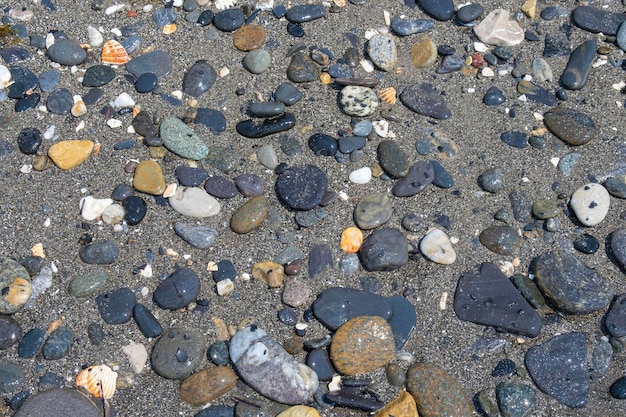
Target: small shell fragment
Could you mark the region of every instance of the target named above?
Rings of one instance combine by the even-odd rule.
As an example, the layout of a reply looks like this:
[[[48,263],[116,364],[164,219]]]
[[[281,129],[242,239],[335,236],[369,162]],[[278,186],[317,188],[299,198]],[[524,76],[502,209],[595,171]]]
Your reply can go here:
[[[396,102],[396,89],[393,87],[387,87],[382,89],[381,88],[379,95],[382,101],[383,101],[393,106]]]
[[[106,365],[98,365],[96,366],[91,366],[85,369],[78,374],[75,380],[76,386],[85,388],[92,395],[97,398],[111,399],[114,394],[116,386],[116,381],[118,374]]]
[[[440,297],[439,304],[439,309],[443,311],[444,310],[446,309],[446,305],[448,296],[448,292],[443,291]]]
[[[130,58],[124,47],[118,42],[112,39],[106,42],[103,46],[101,57],[104,64],[122,65],[130,61]]]
[[[172,24],[168,24],[163,27],[163,33],[166,34],[170,34],[174,33],[177,29],[177,27],[176,23],[170,23]]]
[[[236,0],[215,0],[214,3],[215,7],[220,10],[225,10],[231,8],[233,8],[237,2]]]

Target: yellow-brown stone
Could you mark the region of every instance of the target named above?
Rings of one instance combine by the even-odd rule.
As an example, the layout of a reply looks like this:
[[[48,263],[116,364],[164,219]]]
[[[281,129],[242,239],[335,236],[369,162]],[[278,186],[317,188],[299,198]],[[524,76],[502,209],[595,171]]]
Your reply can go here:
[[[237,377],[235,373],[230,367],[224,366],[217,366],[219,367],[208,368],[197,372],[191,375],[182,381],[179,387],[179,394],[183,401],[193,406],[200,406],[215,400],[228,392],[235,387],[237,381]]]
[[[277,263],[270,261],[265,261],[257,263],[253,267],[252,272],[252,276],[260,280],[266,284],[271,288],[277,288],[282,286],[283,284],[285,274],[283,266]]]
[[[521,9],[530,19],[534,19],[536,15],[537,4],[537,0],[528,0],[521,6]]]
[[[397,397],[386,404],[383,408],[376,412],[375,417],[419,417],[417,407],[414,399],[407,391],[401,391]]]
[[[421,41],[417,43],[412,47],[411,56],[412,61],[413,65],[417,68],[425,68],[433,65],[435,62],[438,56],[436,44],[428,37],[424,37]]]
[[[231,219],[230,225],[233,231],[239,234],[243,234],[248,233],[258,228],[268,216],[269,210],[269,204],[268,200],[265,196],[259,195],[251,198],[243,204],[240,208],[236,210]]]
[[[235,47],[241,51],[249,51],[261,48],[265,42],[266,38],[266,31],[262,26],[251,24],[253,25],[245,25],[239,28],[233,35],[233,43]]]
[[[154,195],[162,195],[166,187],[165,180],[162,169],[158,163],[151,160],[147,160],[138,164],[135,170],[133,180],[133,187],[138,191]]]
[[[299,405],[298,406],[294,406],[287,409],[276,416],[277,417],[321,417],[317,410],[311,407]]]
[[[337,329],[330,346],[330,357],[337,371],[345,375],[355,375],[372,371],[388,364],[395,357],[395,344],[392,330],[386,320],[378,316],[361,316],[349,320]]]
[[[83,163],[90,155],[94,147],[94,142],[87,140],[64,140],[56,143],[49,148],[48,155],[59,169],[64,170],[69,170]]]

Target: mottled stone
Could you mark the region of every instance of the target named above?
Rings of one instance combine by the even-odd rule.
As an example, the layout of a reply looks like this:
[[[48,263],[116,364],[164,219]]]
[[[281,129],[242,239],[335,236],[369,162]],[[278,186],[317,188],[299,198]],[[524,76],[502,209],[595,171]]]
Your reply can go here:
[[[372,37],[369,40],[367,48],[367,52],[370,58],[375,65],[384,71],[389,72],[394,72],[397,65],[398,58],[396,44],[394,38],[389,34],[377,34]]]
[[[376,412],[375,417],[418,417],[417,407],[413,396],[406,391],[400,391],[397,397],[387,403],[383,408]]]
[[[22,329],[19,323],[15,319],[8,315],[0,314],[0,350],[5,350],[18,343],[22,335]]]
[[[587,115],[577,110],[560,106],[551,109],[544,114],[544,123],[552,133],[568,144],[576,146],[585,144],[594,138],[597,132],[594,121]]]
[[[282,286],[283,284],[285,274],[283,266],[279,264],[272,261],[264,261],[255,264],[252,269],[252,276],[257,279],[264,283],[271,288],[277,288]]]
[[[411,61],[414,67],[419,68],[426,68],[432,66],[436,62],[438,55],[437,46],[430,38],[426,36],[419,42],[413,45],[411,52]]]
[[[164,145],[168,150],[181,157],[194,160],[200,160],[207,156],[208,152],[208,147],[189,126],[176,117],[168,116],[161,122],[160,129],[160,134]]]
[[[395,141],[385,140],[379,143],[377,150],[377,154],[379,163],[385,172],[392,177],[399,178],[406,176],[408,174],[409,166],[408,158],[406,154],[398,145]]]
[[[266,30],[260,25],[251,24],[249,25],[245,25],[238,29],[233,35],[233,43],[236,48],[241,51],[250,51],[256,49],[261,48],[265,42],[266,36]]]
[[[90,155],[94,147],[94,142],[87,140],[65,140],[54,143],[48,150],[48,155],[58,168],[62,170],[69,170],[76,167],[85,161]]]
[[[183,92],[193,97],[198,97],[208,91],[215,81],[218,76],[212,66],[205,60],[198,60],[184,73],[182,86]]]
[[[181,379],[186,377],[192,373],[198,365],[204,356],[207,346],[204,335],[199,331],[175,327],[168,330],[158,339],[153,348],[150,357],[152,366],[156,373],[164,378],[173,379]]]
[[[391,199],[389,197],[386,193],[373,193],[365,196],[359,201],[355,207],[353,215],[355,222],[360,229],[367,230],[376,228],[386,223],[391,217],[393,211]]]
[[[0,256],[0,313],[5,314],[12,314],[20,310],[29,300],[32,292],[31,281],[27,270],[15,260],[4,256]]]
[[[518,23],[514,20],[510,19],[509,12],[503,9],[496,9],[489,13],[479,24],[474,27],[474,32],[481,41],[487,44],[501,46],[514,46],[520,43],[524,40],[524,31]]]
[[[316,63],[307,56],[299,52],[293,55],[290,63],[287,69],[287,76],[290,81],[297,83],[301,83],[310,82],[318,80],[320,73],[320,71]]]
[[[621,23],[626,19],[626,15],[619,13],[615,13],[590,6],[579,6],[571,13],[571,17],[574,23],[583,29],[593,33],[602,33],[609,36],[615,36]]]
[[[317,167],[313,165],[307,165],[303,167],[292,167],[282,172],[276,181],[275,188],[279,198],[283,202],[292,209],[299,210],[310,210],[321,202],[327,187],[328,181],[325,173]]]
[[[496,396],[498,403],[498,405],[503,417],[523,417],[536,405],[537,397],[535,390],[531,387],[524,384],[512,382],[501,382],[496,387]]]
[[[98,270],[78,275],[72,278],[68,286],[68,291],[71,296],[78,298],[86,297],[95,294],[106,283],[107,275],[105,270]]]
[[[62,325],[51,332],[42,347],[42,353],[44,358],[48,360],[57,360],[67,356],[74,341],[72,332],[66,325]]]
[[[515,229],[509,226],[505,226],[493,225],[482,231],[479,237],[480,242],[488,249],[493,252],[504,255],[513,255],[518,248],[520,241],[519,235]]]
[[[379,105],[379,101],[377,96],[373,89],[367,87],[357,86],[346,86],[341,91],[339,95],[339,100],[343,111],[349,115],[362,117],[367,116],[375,112]]]
[[[542,199],[534,202],[532,206],[532,213],[536,218],[544,220],[555,217],[561,212],[561,209],[556,201],[544,199]]]
[[[610,205],[610,196],[608,192],[602,185],[595,183],[588,183],[574,192],[570,200],[570,206],[579,221],[586,226],[594,226],[602,222],[608,213]]]
[[[364,241],[359,251],[361,262],[364,268],[369,271],[392,271],[400,268],[406,264],[408,260],[408,244],[406,239],[398,229],[388,228],[383,228],[375,231]]]
[[[235,373],[231,368],[224,366],[217,366],[219,367],[208,368],[194,373],[182,381],[178,389],[179,394],[182,400],[191,405],[196,407],[204,405],[217,399],[234,388],[237,381],[237,377]]]

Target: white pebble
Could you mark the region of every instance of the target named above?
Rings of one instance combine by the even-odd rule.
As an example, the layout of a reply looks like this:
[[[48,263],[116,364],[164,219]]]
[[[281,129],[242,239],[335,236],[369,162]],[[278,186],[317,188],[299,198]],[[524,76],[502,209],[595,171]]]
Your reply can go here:
[[[420,242],[419,247],[420,250],[425,257],[436,263],[447,265],[454,263],[456,260],[456,254],[447,235],[441,230],[437,228],[433,228],[424,236]]]
[[[135,101],[133,99],[128,93],[124,92],[118,96],[118,97],[108,103],[113,107],[113,108],[118,109],[126,107],[131,107],[135,105]]]
[[[481,75],[484,77],[494,77],[495,75],[494,71],[489,67],[484,67],[481,71]]]
[[[374,121],[372,124],[375,131],[379,136],[383,138],[387,138],[389,133],[389,125],[388,121],[384,120],[377,120],[379,121]]]
[[[474,42],[474,50],[477,52],[486,52],[489,50],[486,44],[485,44],[481,42]]]
[[[54,136],[56,127],[55,125],[51,125],[44,131],[43,135],[44,139],[49,140],[51,140]]]
[[[123,3],[119,4],[113,5],[105,9],[105,14],[107,15],[111,15],[121,10],[125,7],[125,4]]]
[[[22,173],[26,174],[31,172],[32,170],[32,165],[30,164],[25,164],[21,166],[20,171]]]
[[[578,219],[584,226],[594,226],[600,223],[605,218],[608,213],[610,205],[610,196],[607,190],[601,184],[595,183],[588,183],[577,190],[573,193],[570,202],[570,206]]]
[[[100,31],[96,28],[92,26],[88,26],[87,29],[88,36],[89,42],[92,47],[98,47],[102,45],[104,41],[103,37]]]
[[[97,199],[92,196],[87,196],[80,199],[79,206],[81,210],[81,215],[84,219],[89,221],[94,220],[102,214],[106,208],[113,204],[113,200],[109,198],[101,199]]]
[[[233,292],[234,290],[234,285],[231,279],[225,279],[220,281],[216,283],[217,291],[218,295],[223,296],[227,295]]]
[[[120,29],[118,28],[113,28],[112,30],[111,28],[111,33],[112,33],[117,37],[121,37],[122,35],[122,33]]]
[[[368,73],[370,73],[374,71],[374,67],[371,61],[370,61],[366,59],[361,59],[360,62],[361,67]]]
[[[122,347],[122,351],[126,356],[134,373],[138,374],[142,372],[147,362],[148,358],[148,352],[143,344],[131,341],[128,345]]]
[[[0,64],[0,89],[2,89],[10,85],[11,77],[12,77],[11,73],[7,67],[3,65]]]
[[[349,176],[349,180],[353,183],[358,184],[366,184],[371,180],[372,176],[372,170],[368,167],[364,167],[359,169],[352,171]]]
[[[106,122],[109,127],[113,128],[117,128],[121,127],[123,123],[120,120],[116,119],[110,119]]]
[[[125,213],[124,208],[119,204],[111,204],[101,213],[102,219],[106,224],[113,225],[119,223],[123,220]]]

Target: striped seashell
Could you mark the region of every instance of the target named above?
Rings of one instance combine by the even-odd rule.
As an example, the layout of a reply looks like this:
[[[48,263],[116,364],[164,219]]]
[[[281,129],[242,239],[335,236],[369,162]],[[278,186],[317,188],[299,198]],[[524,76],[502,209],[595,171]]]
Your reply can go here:
[[[215,0],[214,3],[215,7],[220,10],[225,10],[234,7],[237,1],[235,0]]]
[[[391,105],[395,104],[396,102],[396,89],[393,87],[388,87],[381,89],[379,95],[382,101],[383,101]]]
[[[102,62],[106,64],[122,65],[130,61],[130,57],[122,45],[118,42],[114,40],[109,40],[103,45],[102,54]]]
[[[78,374],[75,380],[76,386],[83,387],[92,395],[97,398],[111,399],[114,394],[116,386],[116,381],[118,374],[109,367],[105,365],[99,365],[95,366],[91,366],[85,369]]]

